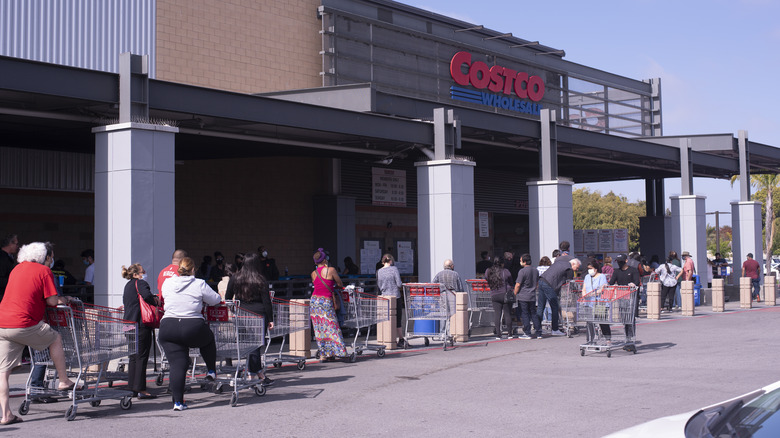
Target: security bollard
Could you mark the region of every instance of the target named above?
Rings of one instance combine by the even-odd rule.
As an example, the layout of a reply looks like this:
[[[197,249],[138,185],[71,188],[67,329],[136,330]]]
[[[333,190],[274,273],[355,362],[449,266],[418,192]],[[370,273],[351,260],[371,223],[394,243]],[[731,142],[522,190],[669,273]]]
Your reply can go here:
[[[776,306],[777,295],[776,282],[777,284],[776,277],[773,275],[769,276],[764,276],[764,304],[768,306]]]
[[[713,312],[725,312],[725,290],[724,281],[721,277],[720,279],[712,279],[712,308]]]
[[[660,319],[661,309],[661,282],[650,282],[647,286],[647,318],[656,320]]]
[[[751,288],[751,279],[748,277],[741,277],[739,282],[740,300],[740,309],[748,309],[752,308]]]
[[[377,343],[384,346],[388,350],[393,350],[397,348],[397,333],[396,326],[397,312],[402,312],[403,309],[397,309],[398,299],[395,297],[382,297],[387,299],[389,303],[388,314],[389,317],[387,321],[384,321],[377,324]]]
[[[300,330],[290,333],[289,338],[289,351],[290,355],[307,358],[311,358],[311,326],[309,316],[307,310],[309,310],[310,300],[306,299],[296,299],[290,300],[291,304],[290,309],[290,323],[292,327],[299,327],[299,323],[305,326],[306,330]]]
[[[455,342],[465,342],[469,340],[468,329],[468,294],[465,292],[455,292],[456,300],[455,314],[450,319],[450,326],[451,334]]]
[[[683,281],[681,285],[682,316],[694,316],[695,312],[694,301],[694,281]]]

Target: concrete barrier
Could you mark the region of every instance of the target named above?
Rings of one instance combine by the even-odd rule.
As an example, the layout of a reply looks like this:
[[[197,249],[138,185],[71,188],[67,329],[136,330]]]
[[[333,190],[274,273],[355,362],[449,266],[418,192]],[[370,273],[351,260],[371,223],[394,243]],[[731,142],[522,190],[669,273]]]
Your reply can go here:
[[[398,298],[394,297],[382,297],[387,299],[389,303],[388,314],[389,317],[387,321],[380,322],[377,326],[377,343],[381,345],[385,346],[386,350],[395,350],[397,347],[397,333],[396,326],[397,312],[402,312],[404,309],[398,309]]]
[[[723,279],[713,279],[712,284],[712,308],[713,312],[725,312],[725,283]]]
[[[694,287],[694,281],[682,281],[681,286],[682,316],[695,316]]]
[[[290,322],[291,326],[297,326],[297,324],[301,324],[305,325],[306,329],[290,333],[289,338],[289,354],[296,356],[300,356],[308,359],[312,357],[311,352],[311,326],[309,316],[306,311],[310,303],[310,299],[295,299],[291,301],[290,311]]]
[[[647,318],[656,320],[660,319],[661,309],[661,288],[662,284],[659,282],[650,282],[647,286]]]
[[[752,308],[751,287],[751,279],[748,277],[741,277],[739,282],[740,302],[740,309],[748,309]]]
[[[450,318],[450,332],[453,337],[455,342],[465,342],[469,340],[468,306],[469,302],[467,292],[456,292],[456,302],[455,313]]]
[[[773,275],[769,276],[764,276],[764,304],[768,306],[775,306],[777,299],[777,286],[776,277]]]

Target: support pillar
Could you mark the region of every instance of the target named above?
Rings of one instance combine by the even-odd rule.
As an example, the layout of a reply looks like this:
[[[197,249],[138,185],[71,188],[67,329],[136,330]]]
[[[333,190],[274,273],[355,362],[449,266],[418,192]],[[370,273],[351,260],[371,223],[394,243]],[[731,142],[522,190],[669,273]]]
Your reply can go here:
[[[775,306],[777,299],[776,278],[774,275],[764,276],[764,285],[763,289],[764,293],[764,301],[763,301],[766,306]]]
[[[694,287],[694,281],[682,281],[681,286],[681,302],[682,316],[695,316]]]
[[[702,275],[708,267],[706,253],[706,231],[705,196],[689,195],[685,196],[671,196],[672,228],[672,248],[680,254],[685,251],[689,252],[693,258],[696,273]],[[706,285],[706,275],[703,276]]]
[[[752,290],[751,279],[748,277],[740,277],[739,282],[740,304],[740,309],[752,309]]]
[[[355,198],[346,196],[334,195],[314,196],[313,203],[316,216],[312,218],[314,249],[321,247],[329,252],[332,266],[341,265],[341,261],[348,256],[359,261],[357,250],[355,230],[356,226]]]
[[[289,351],[290,355],[298,356],[306,358],[311,358],[311,326],[309,323],[309,312],[307,312],[310,301],[309,299],[297,299],[291,300],[290,311],[290,322],[292,326],[299,326],[303,325],[307,328],[290,333],[289,338]]]
[[[559,179],[551,181],[532,181],[527,183],[529,190],[529,217],[530,253],[533,260],[538,260],[544,255],[549,255],[553,250],[558,248],[561,241],[566,240],[572,244],[571,250],[573,251],[573,204],[572,191],[573,181]]]
[[[725,282],[723,278],[714,278],[712,282],[712,312],[725,312]]]
[[[754,201],[748,201],[744,202],[731,202],[732,214],[732,251],[733,267],[732,278],[742,277],[742,264],[746,259],[746,255],[751,252],[761,267],[758,274],[761,276],[765,265],[763,257],[761,203]]]
[[[432,161],[415,163],[417,170],[418,206],[419,278],[421,282],[430,281],[442,268],[444,260],[453,259],[456,270],[462,279],[476,278],[474,258],[475,248],[474,191],[474,162],[450,159]]]
[[[469,340],[468,305],[468,294],[464,292],[457,292],[455,295],[456,304],[455,313],[450,318],[450,324],[451,334],[455,342],[465,342]]]
[[[388,350],[395,350],[397,347],[397,335],[396,324],[397,312],[401,312],[404,310],[397,307],[398,299],[395,297],[381,297],[387,300],[388,304],[388,319],[377,324],[377,343],[383,346]],[[383,315],[378,315],[379,317]]]
[[[149,273],[148,280],[153,292],[156,288],[157,273],[170,263],[170,258],[175,246],[175,138],[178,128],[140,123],[121,123],[92,129],[96,135],[95,174],[95,304],[119,308],[122,304],[122,296],[126,280],[120,276],[121,266],[128,266],[133,263],[141,263]]]
[[[647,319],[657,320],[660,319],[661,309],[662,305],[661,304],[661,283],[656,281],[648,283],[647,288]]]

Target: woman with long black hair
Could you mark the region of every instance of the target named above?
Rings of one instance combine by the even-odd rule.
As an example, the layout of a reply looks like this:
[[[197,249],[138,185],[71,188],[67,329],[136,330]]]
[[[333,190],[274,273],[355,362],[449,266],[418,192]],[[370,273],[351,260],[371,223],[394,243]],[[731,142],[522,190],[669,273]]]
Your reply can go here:
[[[260,256],[255,253],[246,253],[244,257],[243,266],[229,279],[225,296],[227,300],[238,299],[240,308],[256,314],[264,316],[267,330],[274,328],[273,315],[273,308],[267,280],[261,273],[262,267]],[[271,386],[275,382],[263,374],[262,349],[258,348],[249,353],[247,360],[249,375],[255,374],[263,386]]]
[[[508,291],[513,291],[511,274],[509,270],[504,267],[504,261],[500,256],[496,256],[493,262],[493,266],[486,271],[485,276],[491,291],[491,299],[494,312],[494,318],[495,334],[497,339],[502,339],[501,320],[502,310],[503,312],[505,325],[507,326],[508,332],[508,339],[513,337],[511,308],[512,304],[506,301],[506,295]]]

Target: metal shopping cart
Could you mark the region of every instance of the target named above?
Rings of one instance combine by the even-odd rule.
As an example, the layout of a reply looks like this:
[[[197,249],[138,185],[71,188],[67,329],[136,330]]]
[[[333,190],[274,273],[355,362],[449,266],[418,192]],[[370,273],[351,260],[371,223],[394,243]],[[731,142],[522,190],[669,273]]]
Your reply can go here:
[[[659,282],[659,276],[654,272],[648,275],[642,276],[641,281],[638,300],[641,308],[646,310],[647,302],[647,288],[649,283],[654,282]]]
[[[571,337],[579,331],[577,316],[577,301],[582,297],[583,283],[583,279],[573,279],[564,284],[561,289],[560,305],[562,314],[561,325],[568,337]]]
[[[385,357],[385,346],[378,344],[369,344],[370,327],[384,321],[389,320],[389,300],[384,298],[362,292],[364,288],[351,285],[343,289],[342,295],[346,313],[342,327],[355,329],[355,333],[352,345],[353,352],[349,356],[350,362],[355,362],[357,357],[362,354],[363,350],[371,350],[376,351],[378,357]],[[365,340],[358,346],[358,339],[362,328],[366,329]]]
[[[239,301],[228,301],[215,306],[206,306],[205,311],[206,319],[212,332],[214,333],[218,360],[230,359],[233,365],[220,367],[220,373],[229,373],[233,375],[226,379],[218,377],[215,381],[215,393],[222,393],[226,384],[233,388],[230,400],[230,406],[236,406],[238,399],[238,391],[251,387],[258,396],[264,395],[266,390],[259,380],[250,380],[247,363],[247,358],[250,353],[264,346],[265,338],[265,318],[261,316],[241,308]]]
[[[61,335],[69,377],[75,377],[74,389],[66,391],[57,390],[55,380],[50,378],[45,388],[31,387],[33,370],[27,380],[24,402],[19,406],[19,414],[26,415],[29,411],[31,399],[38,396],[65,397],[72,401],[64,417],[69,421],[75,419],[78,404],[89,403],[93,407],[99,406],[104,399],[120,399],[120,406],[124,411],[132,406],[132,391],[99,388],[105,375],[103,365],[113,360],[126,357],[137,352],[137,323],[107,316],[88,305],[78,302],[68,306],[46,307],[47,323]],[[53,366],[48,350],[40,351],[30,349],[33,368],[37,365]],[[89,366],[100,365],[93,381],[86,384]]]
[[[407,283],[403,285],[407,316],[405,328],[405,339],[407,340],[413,337],[425,337],[425,346],[429,346],[429,338],[443,342],[443,347],[446,352],[448,344],[454,347],[454,338],[450,333],[450,317],[454,312],[454,305],[450,309],[450,294],[442,284],[430,283]],[[426,326],[421,328],[422,324],[414,323],[414,333],[410,332],[410,324],[414,321],[430,321]],[[404,342],[405,348],[408,348],[408,342]]]
[[[296,363],[299,370],[304,370],[306,366],[306,357],[289,354],[284,354],[285,336],[307,329],[310,325],[310,309],[308,305],[294,302],[280,298],[272,297],[272,301],[274,318],[274,327],[266,332],[267,341],[265,351],[263,357],[263,363],[268,364],[269,357],[272,365],[277,368],[282,366],[285,362],[292,363]],[[269,353],[272,338],[282,337],[278,352],[273,353]]]
[[[128,379],[127,367],[128,363],[128,358],[124,357],[116,360],[116,367],[114,371],[109,370],[106,365],[103,368],[103,380],[106,381],[109,387],[113,387],[113,383],[116,381],[127,381]],[[124,315],[124,310],[122,307],[116,308],[91,304],[87,306],[87,311],[99,316],[102,316],[117,319],[123,319]]]
[[[588,341],[580,346],[580,352],[583,357],[586,351],[607,352],[607,357],[611,357],[611,351],[617,347],[636,353],[636,305],[638,297],[638,288],[630,286],[605,286],[600,291],[587,294],[579,299],[577,303],[577,320],[588,323]],[[597,329],[599,325],[606,325],[610,330],[610,334],[606,334]],[[618,328],[617,334],[611,329]]]
[[[492,314],[487,318],[488,324],[492,324],[492,315],[493,311],[491,293],[487,280],[483,279],[472,279],[466,280],[467,286],[467,291],[469,302],[468,313],[469,311],[469,328],[468,335],[471,336],[473,326],[482,327],[482,317],[488,314]],[[480,313],[475,326],[474,317],[474,313]]]

